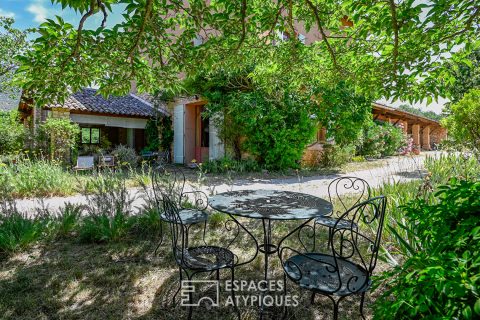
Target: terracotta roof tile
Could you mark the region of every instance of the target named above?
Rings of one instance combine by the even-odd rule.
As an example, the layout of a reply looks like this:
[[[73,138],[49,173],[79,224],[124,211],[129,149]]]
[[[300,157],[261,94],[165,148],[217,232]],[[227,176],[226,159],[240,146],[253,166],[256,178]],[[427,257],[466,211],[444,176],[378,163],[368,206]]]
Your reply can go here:
[[[47,108],[57,107],[66,108],[71,110],[116,115],[123,115],[141,117],[150,117],[155,115],[155,111],[151,103],[148,101],[132,94],[120,97],[112,96],[106,99],[102,96],[97,94],[97,89],[87,89],[87,88],[73,94],[68,98],[67,98],[64,104],[52,104],[47,106]],[[160,109],[160,112],[165,115],[169,115],[164,109]]]

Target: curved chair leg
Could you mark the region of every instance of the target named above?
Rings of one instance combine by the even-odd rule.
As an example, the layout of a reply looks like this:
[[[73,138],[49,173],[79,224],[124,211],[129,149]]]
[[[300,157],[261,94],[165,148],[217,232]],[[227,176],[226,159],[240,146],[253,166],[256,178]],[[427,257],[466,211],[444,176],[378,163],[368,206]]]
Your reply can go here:
[[[333,297],[328,295],[325,296],[327,297],[332,301],[333,305],[333,319],[336,320],[338,319],[338,312],[339,304],[343,297],[337,300]]]
[[[162,244],[163,242],[163,235],[164,237],[163,230],[163,226],[162,226],[163,224],[161,220],[160,225],[160,233],[159,231],[160,238],[159,242],[155,249],[154,254],[154,256],[156,256],[159,248]]]
[[[284,297],[286,297],[287,293],[287,277],[285,272],[284,271],[283,278],[283,286],[284,284],[283,291]],[[286,304],[284,302],[283,309],[283,314],[281,319],[287,319],[287,315],[288,311]]]
[[[312,300],[310,301],[312,306],[314,304],[315,294],[316,296],[315,292],[312,292],[311,299]]]
[[[179,269],[180,279],[178,288],[174,295],[172,299],[172,305],[174,306],[176,305],[175,302],[176,297],[178,294],[181,288],[181,284],[183,279],[183,275],[182,270],[179,266]]]
[[[234,304],[234,308],[236,313],[239,320],[241,319],[241,316],[240,311],[237,304],[235,296],[235,292],[232,285],[231,292],[231,296]],[[235,280],[234,270],[234,267],[231,267],[231,278],[233,284]],[[218,276],[218,273],[217,274]]]
[[[313,248],[312,252],[315,252],[316,248],[316,223],[314,219],[313,224]]]
[[[363,292],[361,296],[360,311],[362,319],[366,319],[365,318],[363,311],[364,303],[366,292]]]
[[[192,291],[189,291],[188,296],[189,294],[189,305],[188,316],[188,320],[192,319],[193,311],[193,295]],[[194,274],[189,275],[187,271],[187,276],[188,280],[190,280],[192,279]]]
[[[205,240],[206,231],[207,225],[207,221],[204,222],[203,235],[203,240],[204,244],[208,246],[208,245]]]

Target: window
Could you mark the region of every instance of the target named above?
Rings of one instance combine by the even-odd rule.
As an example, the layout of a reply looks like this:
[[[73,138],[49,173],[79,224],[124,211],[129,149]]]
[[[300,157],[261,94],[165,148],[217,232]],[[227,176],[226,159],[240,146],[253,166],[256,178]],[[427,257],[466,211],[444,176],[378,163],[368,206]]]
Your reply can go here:
[[[81,140],[82,144],[98,144],[100,141],[100,129],[98,128],[81,128]]]

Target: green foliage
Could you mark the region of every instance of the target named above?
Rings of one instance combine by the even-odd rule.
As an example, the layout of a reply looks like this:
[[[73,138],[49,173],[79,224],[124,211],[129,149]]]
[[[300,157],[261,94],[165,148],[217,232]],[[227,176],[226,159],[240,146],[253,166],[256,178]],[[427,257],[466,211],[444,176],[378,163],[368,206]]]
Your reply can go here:
[[[406,145],[407,141],[402,129],[394,126],[388,123],[384,123],[370,122],[369,125],[364,128],[364,134],[357,148],[357,153],[364,156],[376,158],[391,156],[397,153],[400,148]]]
[[[216,173],[234,172],[238,173],[247,172],[256,172],[261,170],[261,166],[253,159],[240,160],[236,160],[226,157],[220,159],[214,160],[210,160],[200,164],[199,165],[204,173],[211,173],[218,174]]]
[[[208,99],[207,113],[210,117],[210,121],[215,121],[219,129],[219,134],[235,160],[241,160],[243,153],[247,153],[257,161],[260,166],[274,170],[298,167],[305,147],[309,143],[315,132],[317,122],[314,118],[314,113],[319,109],[308,96],[297,91],[290,90],[282,85],[286,79],[278,79],[278,89],[273,92],[264,89],[261,84],[249,78],[248,72],[254,67],[244,67],[237,72],[222,71],[217,73],[200,74],[186,82],[192,92],[199,92]]]
[[[81,241],[88,242],[94,242],[117,241],[122,239],[126,236],[131,225],[130,217],[132,210],[132,205],[133,199],[130,198],[124,178],[115,175],[105,174],[100,174],[95,179],[88,182],[85,188],[84,192],[89,204],[86,209],[89,215],[83,219],[79,229],[79,234]]]
[[[139,90],[153,92],[163,89],[174,92],[179,90],[178,74],[206,67],[231,70],[247,59],[262,61],[262,68],[254,75],[272,86],[278,74],[289,74],[293,85],[299,85],[307,79],[318,79],[327,82],[333,79],[349,81],[361,91],[377,97],[383,96],[416,100],[445,93],[445,86],[437,84],[450,81],[450,73],[442,67],[444,60],[433,57],[446,57],[460,44],[465,44],[465,51],[471,51],[478,32],[478,14],[465,14],[477,12],[476,1],[441,0],[429,2],[405,1],[393,3],[381,1],[329,0],[314,0],[291,2],[251,1],[223,0],[214,2],[191,1],[186,8],[182,2],[127,1],[122,20],[110,27],[100,26],[96,29],[78,28],[58,17],[45,21],[37,30],[41,36],[35,40],[32,50],[19,57],[20,67],[18,77],[23,87],[31,92],[35,101],[44,104],[48,100],[62,103],[70,88],[73,92],[95,83],[103,94],[127,94],[130,89],[130,80],[135,81]],[[94,19],[86,12],[100,12],[103,4],[109,12],[111,5],[123,2],[118,0],[81,1],[75,0],[58,0],[66,10],[73,8],[85,15],[85,19]],[[329,36],[308,45],[303,44],[294,35],[299,33],[298,23],[313,33],[329,30]],[[194,41],[201,33],[206,39],[202,45],[195,46]],[[351,22],[347,28],[341,23],[345,14]],[[204,30],[216,30],[215,34],[205,34]],[[280,34],[290,35],[286,40]],[[170,32],[180,28],[182,32]]]
[[[11,95],[15,95],[18,94],[18,88],[15,88],[11,82],[18,65],[15,59],[16,55],[23,53],[28,46],[27,37],[29,31],[22,31],[13,27],[15,20],[12,18],[0,16],[0,93]]]
[[[465,93],[466,93],[472,89],[480,87],[480,49],[478,48],[469,53],[461,51],[452,56],[452,60],[448,64],[449,68],[453,74],[455,81],[453,83],[448,84],[448,89],[453,103],[456,103],[461,100]],[[449,112],[448,107],[447,109],[447,115]]]
[[[132,168],[136,167],[138,163],[138,157],[135,150],[132,148],[122,145],[117,145],[112,152],[112,153],[116,158],[117,164],[119,164],[122,166],[129,166]]]
[[[8,112],[0,111],[0,154],[12,154],[20,152],[24,147],[26,132],[25,128],[18,118],[18,111],[10,111]]]
[[[320,157],[319,164],[321,167],[332,168],[339,167],[344,164],[351,161],[355,153],[355,146],[351,145],[342,146],[335,144],[325,144]]]
[[[84,218],[79,229],[79,235],[80,241],[88,243],[96,243],[114,241],[118,241],[124,239],[128,233],[130,226],[131,226],[130,221],[124,213],[119,212],[111,216],[104,214],[92,216],[88,216]]]
[[[7,178],[11,187],[11,193],[16,197],[40,196],[68,195],[75,193],[75,189],[77,182],[74,176],[64,170],[60,163],[54,161],[22,159],[19,158],[13,166],[2,164],[0,171],[2,175]]]
[[[241,133],[246,139],[241,145],[246,151],[256,158],[260,164],[274,170],[298,167],[305,148],[316,130],[315,122],[310,117],[311,106],[299,96],[285,92],[281,99],[276,99],[261,91],[248,93],[237,93],[230,96],[228,113],[242,129]]]
[[[130,228],[129,233],[140,237],[150,239],[154,236],[158,235],[162,229],[163,232],[170,227],[160,220],[160,215],[157,209],[152,207],[153,208],[144,209],[140,214],[130,217]]]
[[[455,139],[458,144],[465,145],[473,149],[480,150],[480,89],[473,89],[464,95],[462,99],[456,103],[450,106],[451,114],[446,117],[441,123],[448,129],[449,135]]]
[[[159,151],[160,143],[159,133],[159,129],[157,123],[157,121],[153,119],[149,119],[147,122],[145,129],[145,133],[147,144],[147,145],[144,150],[147,151]]]
[[[43,233],[45,222],[43,219],[31,219],[20,213],[16,212],[6,215],[0,215],[0,256],[10,254],[24,249],[40,239]]]
[[[480,182],[458,181],[454,179],[449,185],[441,186],[435,196],[438,200],[432,203],[422,199],[415,200],[402,207],[418,246],[411,248],[411,253],[402,266],[397,266],[391,271],[385,272],[382,277],[388,284],[388,288],[376,302],[375,311],[375,318],[380,319],[390,318],[401,319],[422,318],[441,319],[471,319],[480,317],[480,297],[477,290],[480,284],[480,260],[478,259],[480,250],[480,220],[478,214],[480,210]]]
[[[171,117],[162,117],[157,121],[159,121],[160,131],[160,137],[161,135],[160,144],[161,150],[166,151],[170,150],[171,144],[173,143],[173,139],[174,135],[172,125],[172,121]]]
[[[49,118],[39,126],[40,138],[45,144],[46,151],[49,156],[50,160],[66,161],[70,155],[70,151],[74,149],[80,132],[80,128],[77,123],[72,123],[69,119]]]
[[[429,178],[433,185],[445,184],[453,178],[456,178],[475,181],[480,179],[480,163],[474,155],[470,154],[441,154],[440,157],[425,157],[424,164],[425,168],[428,172]]]
[[[313,96],[316,97],[319,108],[316,112],[317,118],[323,127],[327,129],[327,135],[335,140],[335,143],[342,145],[350,145],[358,140],[362,134],[362,130],[371,120],[371,100],[363,96],[357,94],[352,87],[343,82],[341,82],[332,88],[319,85],[313,88]]]
[[[84,210],[84,206],[66,203],[64,207],[59,210],[59,214],[53,217],[51,222],[49,234],[52,237],[56,239],[65,239],[73,235],[76,231],[78,227],[82,217],[82,213]]]

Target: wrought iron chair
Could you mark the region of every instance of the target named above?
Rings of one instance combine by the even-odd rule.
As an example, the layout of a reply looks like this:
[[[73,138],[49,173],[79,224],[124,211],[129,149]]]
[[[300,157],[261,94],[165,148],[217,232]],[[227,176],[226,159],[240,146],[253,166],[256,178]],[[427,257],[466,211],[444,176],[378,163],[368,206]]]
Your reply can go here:
[[[369,184],[363,179],[355,177],[350,177],[340,177],[333,180],[328,186],[329,199],[332,204],[336,199],[339,204],[332,210],[331,215],[327,215],[317,218],[314,223],[314,240],[315,238],[316,225],[320,225],[329,228],[329,239],[331,236],[333,227],[337,222],[338,220],[348,208],[357,204],[370,198],[371,192]],[[350,225],[350,221],[340,221],[338,225],[344,225],[348,227]],[[347,200],[353,199],[353,203]],[[313,249],[315,251],[315,241]]]
[[[234,268],[238,257],[230,250],[224,247],[208,245],[194,246],[189,246],[188,241],[188,226],[190,216],[182,216],[178,202],[171,199],[173,187],[176,181],[174,173],[173,180],[166,187],[160,190],[162,198],[163,212],[165,219],[170,226],[173,254],[176,262],[179,268],[180,276],[180,283],[182,283],[184,274],[189,281],[197,274],[204,272],[210,273],[216,272],[217,281],[219,279],[219,271],[223,269],[230,269],[232,284],[234,280]],[[188,320],[192,317],[193,296],[192,292],[188,292],[189,302],[189,309]],[[236,303],[234,291],[232,287],[231,295],[238,318],[240,318],[240,314]],[[173,298],[173,301],[180,290],[180,286]]]
[[[203,234],[203,240],[205,236],[206,227],[209,215],[206,211],[208,207],[208,197],[203,191],[185,191],[185,177],[182,171],[173,169],[169,170],[162,166],[158,166],[155,170],[152,170],[152,180],[153,194],[156,206],[160,214],[160,220],[166,222],[170,222],[169,217],[162,209],[163,193],[167,194],[170,200],[176,203],[183,224],[186,229],[187,243],[188,239],[189,229],[194,225],[200,223],[204,223]],[[154,252],[155,256],[163,241],[163,231],[162,224],[160,224],[160,240]]]
[[[287,245],[283,245],[288,238],[301,230],[304,226],[308,226],[307,222],[290,232],[279,244],[279,256],[284,272],[284,281],[288,278],[302,288],[312,291],[311,303],[314,303],[315,294],[320,294],[328,297],[334,303],[334,319],[338,318],[338,305],[345,297],[356,294],[361,295],[360,312],[364,319],[363,308],[365,295],[371,286],[371,279],[373,271],[376,265],[383,227],[386,203],[386,198],[382,195],[357,204],[345,212],[332,227],[332,233],[329,241],[327,253],[304,252],[300,249],[293,248],[292,242]]]

